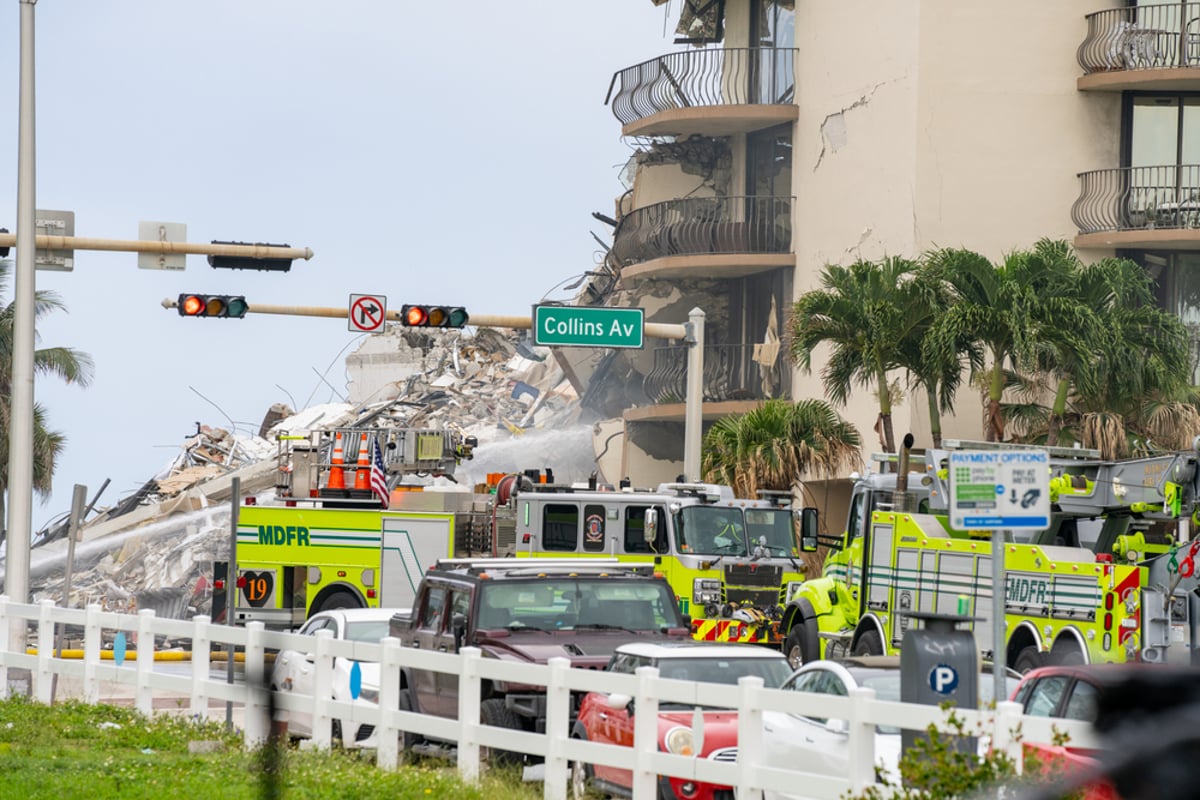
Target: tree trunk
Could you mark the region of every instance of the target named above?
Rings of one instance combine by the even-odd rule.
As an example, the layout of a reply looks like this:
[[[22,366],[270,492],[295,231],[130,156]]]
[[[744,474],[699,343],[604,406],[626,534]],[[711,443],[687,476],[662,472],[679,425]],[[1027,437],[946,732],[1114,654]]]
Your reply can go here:
[[[1069,379],[1064,378],[1059,381],[1054,402],[1049,416],[1047,434],[1047,445],[1052,446],[1058,445],[1058,441],[1065,413],[1066,402],[1070,384]]]
[[[892,423],[892,405],[890,389],[887,379],[886,373],[882,372],[877,377],[879,389],[880,423],[884,440],[885,452],[891,453],[895,451],[894,433]]]
[[[1002,442],[1004,438],[1004,423],[1001,413],[1001,401],[1004,385],[1004,374],[1002,360],[997,359],[994,364],[989,385],[988,406],[987,405],[985,424],[986,442]]]
[[[942,434],[940,419],[939,406],[937,398],[936,386],[926,385],[926,390],[933,446],[935,448],[941,448]]]

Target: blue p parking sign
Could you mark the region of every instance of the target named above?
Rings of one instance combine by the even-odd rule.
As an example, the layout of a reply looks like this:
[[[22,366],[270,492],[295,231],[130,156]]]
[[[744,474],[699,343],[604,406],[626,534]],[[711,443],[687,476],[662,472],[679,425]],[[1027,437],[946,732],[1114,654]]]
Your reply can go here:
[[[931,688],[935,693],[942,695],[949,695],[953,693],[959,684],[959,676],[957,672],[952,666],[945,664],[939,664],[929,671],[928,681]]]

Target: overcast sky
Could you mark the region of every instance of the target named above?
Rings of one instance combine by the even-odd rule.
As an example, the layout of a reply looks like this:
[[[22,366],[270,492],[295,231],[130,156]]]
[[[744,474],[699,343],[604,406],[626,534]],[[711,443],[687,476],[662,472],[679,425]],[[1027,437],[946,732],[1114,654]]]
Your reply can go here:
[[[344,355],[357,344],[345,320],[263,315],[237,320],[183,319],[159,303],[187,291],[244,294],[250,303],[346,307],[350,293],[383,293],[391,310],[406,302],[455,302],[478,314],[523,314],[558,282],[593,266],[598,248],[588,232],[609,233],[590,213],[612,213],[620,168],[632,153],[604,99],[613,72],[673,49],[662,9],[645,0],[519,0],[454,3],[399,0],[111,0],[41,0],[36,6],[36,207],[76,212],[76,236],[136,240],[139,220],[187,223],[188,241],[235,240],[312,247],[315,257],[285,273],[213,270],[202,256],[188,256],[186,272],[139,270],[133,253],[76,252],[74,273],[37,272],[37,289],[58,292],[70,310],[39,322],[40,346],[74,346],[91,354],[96,364],[94,385],[85,389],[39,379],[35,398],[48,408],[50,425],[67,436],[50,503],[34,505],[34,529],[68,511],[74,483],[88,485],[90,496],[110,477],[101,506],[130,494],[172,459],[197,422],[254,432],[274,401],[298,407],[339,400],[318,374],[345,392]],[[0,19],[0,105],[8,122],[0,127],[0,226],[16,230],[20,4],[9,2]]]

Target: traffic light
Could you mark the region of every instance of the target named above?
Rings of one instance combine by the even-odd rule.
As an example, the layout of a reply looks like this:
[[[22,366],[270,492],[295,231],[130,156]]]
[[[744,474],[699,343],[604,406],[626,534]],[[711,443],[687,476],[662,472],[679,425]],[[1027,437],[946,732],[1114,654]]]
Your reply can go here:
[[[9,247],[0,247],[0,259],[8,256],[10,251]],[[9,233],[8,228],[0,228],[0,232],[5,234]]]
[[[199,294],[179,294],[177,305],[180,316],[194,317],[243,318],[249,309],[244,296]]]
[[[243,256],[209,255],[207,259],[209,264],[215,268],[242,269],[253,269],[267,271],[290,271],[292,259],[288,258],[252,258]],[[251,243],[213,240],[211,244],[221,244],[251,246]],[[290,247],[286,244],[280,245],[263,243],[255,243],[253,245],[271,247]]]
[[[401,306],[401,322],[404,327],[462,328],[469,323],[469,315],[465,308],[459,307],[428,305],[406,305]]]

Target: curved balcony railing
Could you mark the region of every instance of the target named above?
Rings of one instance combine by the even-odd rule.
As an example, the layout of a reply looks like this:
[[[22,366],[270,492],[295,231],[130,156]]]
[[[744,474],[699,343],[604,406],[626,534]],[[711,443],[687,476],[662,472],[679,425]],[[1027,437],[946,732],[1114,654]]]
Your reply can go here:
[[[1097,170],[1080,174],[1081,192],[1071,211],[1072,219],[1082,233],[1152,229],[1200,228],[1200,164],[1137,167]]]
[[[671,255],[694,255],[718,253],[791,253],[791,217],[794,197],[727,196],[676,199],[636,209],[623,216],[614,233],[613,256],[622,267]]]
[[[1139,5],[1106,10],[1087,15],[1088,33],[1077,52],[1078,61],[1087,74],[1110,71],[1191,67],[1200,67],[1200,1],[1154,5]]]
[[[704,348],[703,402],[714,402],[742,400],[762,400],[787,396],[790,386],[790,370],[783,348],[777,345],[738,344],[734,345],[709,345]],[[654,347],[652,371],[643,379],[643,389],[653,403],[684,403],[686,396],[688,345]]]
[[[611,101],[614,115],[625,125],[670,109],[727,105],[768,104],[792,104],[794,95],[794,49],[764,47],[760,48],[717,48],[695,49],[670,53],[614,73],[605,102]]]

